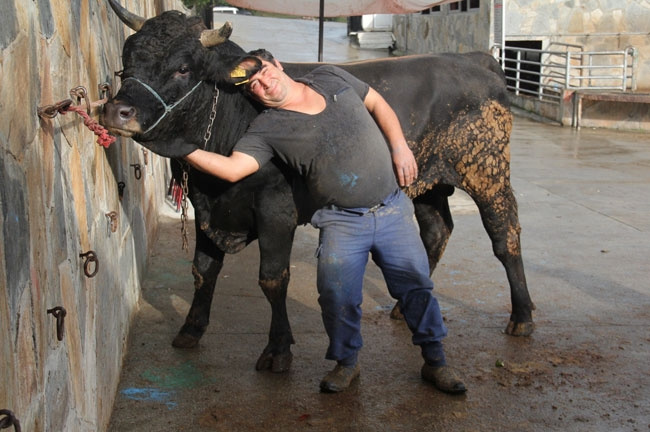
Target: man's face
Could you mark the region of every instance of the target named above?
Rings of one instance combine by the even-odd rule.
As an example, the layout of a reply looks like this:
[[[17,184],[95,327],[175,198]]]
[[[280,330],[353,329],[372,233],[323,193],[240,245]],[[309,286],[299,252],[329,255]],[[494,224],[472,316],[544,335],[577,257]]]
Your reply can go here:
[[[282,105],[286,99],[288,87],[287,82],[288,77],[283,71],[283,69],[279,62],[272,63],[265,60],[261,60],[262,66],[260,70],[249,78],[249,82],[245,84],[248,92],[251,96],[267,107],[278,107]]]

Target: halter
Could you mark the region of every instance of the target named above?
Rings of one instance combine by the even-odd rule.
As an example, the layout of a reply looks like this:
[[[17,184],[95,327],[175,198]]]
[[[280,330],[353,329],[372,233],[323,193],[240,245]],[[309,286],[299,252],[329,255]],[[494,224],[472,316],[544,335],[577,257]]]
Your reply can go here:
[[[135,77],[128,77],[122,81],[134,80],[140,84],[152,94],[163,106],[165,111],[164,112],[153,125],[148,128],[148,129],[142,133],[146,134],[152,130],[179,104],[192,93],[198,88],[203,81],[200,81],[181,98],[177,101],[171,104],[172,105],[167,105],[164,101],[154,89],[144,82],[139,79]]]

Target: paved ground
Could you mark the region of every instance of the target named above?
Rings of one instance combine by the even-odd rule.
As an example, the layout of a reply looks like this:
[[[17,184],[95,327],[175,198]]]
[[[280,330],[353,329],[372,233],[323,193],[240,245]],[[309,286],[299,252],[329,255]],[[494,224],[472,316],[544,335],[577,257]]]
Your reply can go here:
[[[258,255],[255,243],[237,255],[228,257],[218,282],[210,325],[197,350],[181,351],[169,345],[184,319],[192,294],[191,255],[181,252],[178,215],[161,215],[162,231],[145,279],[141,310],[132,329],[129,349],[109,431],[171,430],[176,431],[647,431],[650,426],[650,341],[650,143],[649,135],[585,129],[578,131],[516,117],[512,141],[512,179],[519,204],[524,259],[530,292],[537,307],[534,317],[538,328],[531,338],[515,338],[504,335],[510,303],[505,272],[491,252],[491,246],[473,203],[459,191],[452,198],[455,228],[447,250],[433,277],[450,333],[446,341],[449,360],[464,372],[469,393],[458,398],[442,394],[419,379],[420,355],[412,345],[404,323],[388,319],[392,301],[375,266],[370,265],[365,279],[363,332],[366,345],[361,353],[362,377],[347,393],[336,395],[320,394],[317,383],[332,365],[323,359],[326,342],[315,294],[315,259],[316,231],[307,226],[299,229],[294,247],[288,309],[296,341],[292,371],[277,375],[253,370],[255,362],[266,342],[270,310],[256,282]]]

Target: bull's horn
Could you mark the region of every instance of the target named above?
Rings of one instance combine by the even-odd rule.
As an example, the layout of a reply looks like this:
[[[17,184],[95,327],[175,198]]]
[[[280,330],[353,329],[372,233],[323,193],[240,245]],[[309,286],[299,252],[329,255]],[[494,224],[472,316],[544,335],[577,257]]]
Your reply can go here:
[[[130,12],[126,9],[121,6],[116,0],[108,0],[110,5],[113,10],[118,16],[122,22],[135,31],[139,31],[143,25],[146,19],[134,14]]]
[[[230,22],[226,21],[222,27],[218,29],[206,30],[202,31],[200,36],[200,40],[202,45],[207,48],[215,46],[220,44],[226,41],[230,36],[232,32],[233,28]]]

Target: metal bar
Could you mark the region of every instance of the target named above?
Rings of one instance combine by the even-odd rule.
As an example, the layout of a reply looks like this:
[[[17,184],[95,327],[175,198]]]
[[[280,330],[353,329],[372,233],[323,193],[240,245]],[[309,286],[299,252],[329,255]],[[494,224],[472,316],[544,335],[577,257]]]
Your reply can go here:
[[[320,0],[319,11],[319,28],[318,51],[318,62],[323,62],[323,54],[324,20],[324,0]]]
[[[516,83],[517,89],[519,89],[520,77],[521,52],[517,52],[517,64],[516,79]],[[515,93],[518,95],[519,94],[519,90]]]
[[[570,87],[570,83],[571,59],[571,55],[568,51],[566,54],[565,72],[564,83],[565,88],[569,88]]]
[[[626,48],[624,57],[623,58],[623,68],[624,68],[622,84],[622,90],[625,91],[627,82],[627,64],[628,66],[627,59],[627,48]]]

